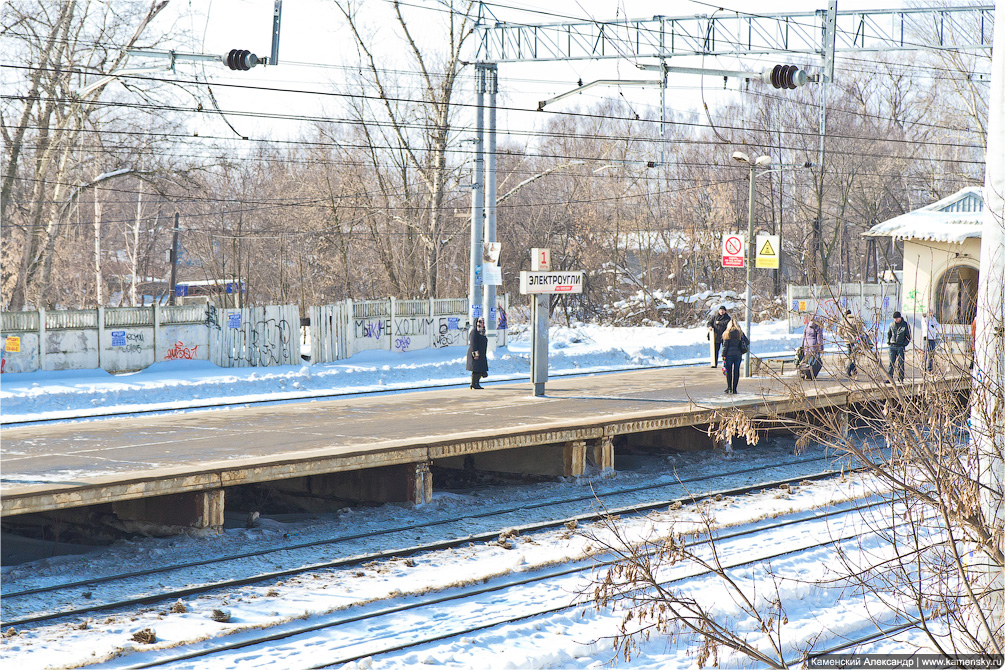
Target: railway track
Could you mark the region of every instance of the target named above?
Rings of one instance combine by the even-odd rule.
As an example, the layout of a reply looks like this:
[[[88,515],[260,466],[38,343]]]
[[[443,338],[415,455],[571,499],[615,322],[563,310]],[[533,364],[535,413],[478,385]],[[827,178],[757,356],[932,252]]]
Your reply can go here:
[[[631,487],[599,493],[538,502],[419,524],[411,524],[384,530],[381,534],[402,533],[454,524],[462,525],[476,519],[483,520],[499,517],[500,521],[488,530],[442,540],[388,550],[354,555],[233,578],[159,589],[151,585],[169,573],[183,571],[188,575],[194,568],[232,563],[234,572],[240,570],[242,562],[267,555],[311,548],[322,548],[329,553],[331,546],[372,537],[372,533],[356,534],[269,548],[265,550],[213,558],[17,591],[4,591],[2,606],[7,614],[1,624],[4,628],[34,625],[67,617],[84,617],[103,611],[149,605],[224,589],[266,582],[322,569],[342,568],[382,560],[494,540],[505,530],[514,529],[521,534],[598,520],[608,513],[627,515],[641,513],[710,496],[734,496],[802,481],[821,480],[838,474],[844,470],[832,467],[778,479],[759,479],[757,483],[728,489],[710,490],[716,481],[754,472],[769,473],[773,470],[790,467],[795,463],[809,465],[832,460],[826,456],[789,463],[776,464],[678,480],[674,482]],[[504,517],[525,513],[530,510],[591,502],[648,491],[686,486],[697,482],[711,484],[704,492],[619,507],[612,510],[567,515],[527,524],[515,525]],[[81,607],[79,589],[88,588],[85,604]],[[101,598],[103,593],[115,594],[113,598]],[[135,580],[147,580],[138,585],[128,583]],[[134,594],[124,598],[120,596],[123,591]],[[67,603],[71,605],[56,606],[45,603]],[[20,607],[19,601],[28,601]]]
[[[117,661],[115,667],[134,669],[170,666],[192,667],[185,662],[198,660],[202,663],[210,659],[226,663],[226,667],[241,667],[245,660],[232,654],[255,646],[282,644],[294,649],[311,647],[313,656],[323,653],[326,661],[311,668],[330,668],[371,656],[396,652],[529,619],[582,608],[590,603],[581,599],[554,605],[554,586],[547,583],[583,576],[614,564],[617,559],[605,559],[592,562],[568,564],[497,578],[483,586],[464,587],[388,607],[357,607],[358,613],[339,612],[332,615],[320,615],[317,623],[283,625],[280,630],[236,635],[232,640],[201,642],[184,649],[169,649],[147,652],[133,663]],[[763,533],[774,532],[796,524],[827,523],[870,508],[890,504],[888,499],[879,499],[852,505],[843,504],[821,514],[818,510],[796,514],[788,518],[766,520],[718,534],[716,540],[719,547]],[[735,550],[744,557],[723,567],[729,570],[753,565],[859,538],[863,532],[849,532],[841,536],[748,558],[749,551]],[[478,599],[482,608],[499,603],[494,611],[473,616],[457,616],[458,608],[464,602]],[[693,569],[662,582],[664,587],[709,573]],[[272,663],[282,663],[283,649],[268,653]],[[402,621],[437,622],[433,625],[400,626]],[[566,583],[560,590],[573,593],[579,590]],[[705,542],[703,537],[687,542],[691,546]],[[514,589],[521,590],[519,597],[506,597]],[[513,608],[514,601],[528,604],[526,608]],[[261,649],[249,653],[262,657]]]

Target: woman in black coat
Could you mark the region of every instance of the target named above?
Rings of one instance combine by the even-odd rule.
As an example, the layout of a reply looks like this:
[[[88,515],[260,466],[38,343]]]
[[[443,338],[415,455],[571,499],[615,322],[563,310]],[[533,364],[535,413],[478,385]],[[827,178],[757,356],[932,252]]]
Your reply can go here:
[[[466,369],[472,372],[470,389],[483,389],[479,382],[481,377],[487,376],[488,364],[486,355],[487,343],[487,338],[485,334],[485,320],[480,318],[476,321],[476,327],[471,329],[469,336],[469,345],[467,353]]]
[[[726,371],[727,385],[725,393],[730,394],[736,394],[740,367],[743,355],[741,343],[744,337],[743,333],[736,321],[731,319],[723,335],[723,357]]]

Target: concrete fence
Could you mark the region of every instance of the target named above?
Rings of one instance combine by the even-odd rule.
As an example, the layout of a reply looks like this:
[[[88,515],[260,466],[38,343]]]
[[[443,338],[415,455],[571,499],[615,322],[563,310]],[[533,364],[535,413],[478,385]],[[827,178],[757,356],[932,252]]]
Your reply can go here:
[[[139,370],[163,360],[205,360],[222,367],[251,367],[301,364],[301,322],[297,305],[232,308],[219,308],[207,304],[164,306],[157,304],[147,307],[80,310],[46,310],[0,313],[0,372],[8,373],[100,368],[112,372]],[[467,345],[467,298],[452,299],[347,301],[335,305],[311,307],[309,333],[311,364],[341,360],[365,350],[411,351],[417,349]],[[500,324],[505,326],[506,296],[500,296]],[[506,345],[506,330],[503,326],[497,335],[497,346]]]
[[[333,305],[310,308],[311,338],[311,363],[320,363],[342,360],[362,351],[379,350],[405,352],[419,349],[466,345],[470,326],[467,315],[468,303],[466,298],[411,300],[392,299],[357,301],[349,300]],[[508,306],[508,296],[504,295],[499,298],[498,314],[501,326],[497,334],[496,346],[505,346],[507,333],[505,318]]]
[[[802,313],[819,314],[835,320],[847,309],[851,309],[854,316],[860,318],[867,330],[874,330],[892,318],[892,313],[900,309],[900,284],[887,282],[878,284],[859,282],[828,285],[787,286],[788,325],[790,333],[799,331],[803,328]]]
[[[26,312],[5,312],[0,315],[0,338],[3,344],[1,369],[4,373],[99,368],[114,372],[142,369],[162,360],[206,360],[223,367],[261,366],[299,363],[299,313],[296,305],[219,309],[212,305],[154,306],[138,308],[99,308],[91,310],[42,310]]]

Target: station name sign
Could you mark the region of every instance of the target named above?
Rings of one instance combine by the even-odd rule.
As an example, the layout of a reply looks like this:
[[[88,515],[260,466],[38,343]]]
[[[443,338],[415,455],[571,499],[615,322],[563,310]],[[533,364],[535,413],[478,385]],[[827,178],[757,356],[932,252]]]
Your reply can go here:
[[[579,271],[549,272],[534,272],[522,271],[520,275],[520,294],[545,294],[582,293],[585,272]]]

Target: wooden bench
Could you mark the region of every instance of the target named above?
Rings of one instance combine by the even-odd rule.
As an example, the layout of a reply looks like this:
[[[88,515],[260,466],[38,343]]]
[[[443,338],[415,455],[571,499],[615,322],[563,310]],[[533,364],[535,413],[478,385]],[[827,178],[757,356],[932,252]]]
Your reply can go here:
[[[784,375],[787,367],[790,370],[796,367],[794,356],[766,358],[760,358],[751,354],[751,369],[752,375],[759,376],[763,373],[767,374],[776,371],[780,375]]]

